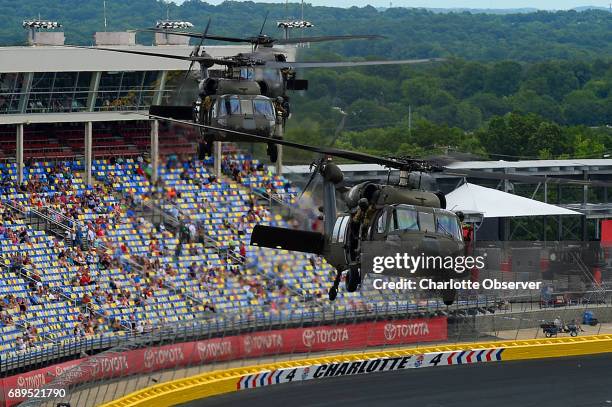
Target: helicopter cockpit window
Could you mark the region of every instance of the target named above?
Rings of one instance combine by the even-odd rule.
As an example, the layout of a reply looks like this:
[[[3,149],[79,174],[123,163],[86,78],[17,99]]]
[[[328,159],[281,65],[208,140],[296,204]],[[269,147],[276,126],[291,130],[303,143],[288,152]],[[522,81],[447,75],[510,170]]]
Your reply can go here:
[[[226,97],[219,99],[217,106],[218,106],[218,116],[220,117],[228,115],[239,114],[241,113],[240,99],[235,96],[230,97]]]
[[[240,114],[240,99],[234,96],[226,100],[229,101],[229,114]]]
[[[423,212],[419,212],[418,215],[420,230],[424,232],[434,232],[436,231],[436,227],[433,213]]]
[[[217,116],[222,117],[227,115],[226,102],[226,100],[224,99],[218,99],[218,100],[216,103],[216,108]]]
[[[462,240],[462,235],[460,226],[456,217],[450,214],[446,213],[442,211],[436,211],[436,230],[438,233],[445,234],[450,236],[456,240]]]
[[[274,110],[272,104],[269,100],[264,99],[260,100],[253,100],[254,111],[256,115],[263,115],[270,120],[274,120]]]
[[[244,80],[252,80],[254,76],[253,73],[253,69],[251,68],[241,68],[239,74],[239,79]]]
[[[385,233],[386,229],[388,212],[382,212],[379,216],[376,225],[376,233]]]
[[[394,212],[394,230],[419,230],[418,218],[417,217],[417,212],[413,209],[406,207],[397,207]]]

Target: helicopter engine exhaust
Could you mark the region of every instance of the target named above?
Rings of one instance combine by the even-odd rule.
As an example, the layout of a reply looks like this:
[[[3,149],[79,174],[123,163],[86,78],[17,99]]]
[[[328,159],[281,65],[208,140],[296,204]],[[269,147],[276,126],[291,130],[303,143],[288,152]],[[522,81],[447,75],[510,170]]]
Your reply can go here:
[[[335,164],[331,162],[327,162],[324,166],[321,171],[322,174],[326,182],[330,182],[333,184],[337,184],[343,181],[343,174],[340,168]]]
[[[317,232],[303,231],[291,229],[260,225],[256,225],[253,230],[250,244],[255,246],[296,251],[321,255],[324,249],[325,238],[323,234]]]

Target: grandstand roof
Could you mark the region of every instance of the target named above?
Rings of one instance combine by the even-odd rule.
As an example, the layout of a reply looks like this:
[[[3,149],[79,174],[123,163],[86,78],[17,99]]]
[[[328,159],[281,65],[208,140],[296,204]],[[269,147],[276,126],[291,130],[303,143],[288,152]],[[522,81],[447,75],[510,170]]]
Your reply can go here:
[[[0,47],[0,72],[4,73],[27,72],[79,72],[112,71],[143,71],[186,70],[190,62],[178,60],[121,53],[98,51],[90,49],[53,46],[32,46],[30,47]],[[133,46],[110,46],[106,48],[124,49],[188,56],[192,50],[192,46],[148,46],[137,45]],[[250,52],[251,46],[231,45],[229,46],[206,46],[206,52],[215,57],[232,55],[242,52]],[[289,47],[286,51],[292,51]]]
[[[447,208],[454,211],[462,211],[468,213],[482,213],[485,218],[506,217],[537,216],[560,215],[581,215],[581,213],[531,199],[497,190],[469,183],[465,183],[450,193],[446,195],[447,204]]]
[[[532,160],[510,161],[501,160],[495,161],[476,161],[456,162],[448,165],[448,167],[458,169],[484,169],[523,168],[563,167],[605,166],[612,166],[612,159],[570,159],[566,160]]]
[[[471,161],[455,162],[447,165],[447,167],[457,169],[490,170],[503,169],[520,169],[527,170],[531,169],[535,171],[540,168],[552,169],[556,168],[597,167],[612,167],[612,159],[569,159],[565,160],[533,160],[511,161],[500,160],[496,161]],[[387,171],[386,167],[375,164],[342,164],[339,166],[343,172],[359,172],[382,171]],[[286,173],[291,173],[302,174],[311,172],[309,165],[292,165],[283,167]]]

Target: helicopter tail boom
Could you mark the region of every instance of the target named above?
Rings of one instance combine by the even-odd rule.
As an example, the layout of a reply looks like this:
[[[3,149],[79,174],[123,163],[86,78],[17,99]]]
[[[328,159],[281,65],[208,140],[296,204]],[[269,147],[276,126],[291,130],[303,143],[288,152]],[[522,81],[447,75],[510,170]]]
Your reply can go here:
[[[177,106],[155,105],[151,105],[149,110],[149,114],[157,116],[179,120],[184,120],[189,121],[193,120],[194,114],[194,109],[192,105],[186,106]]]
[[[300,91],[303,90],[308,90],[308,80],[302,79],[291,79],[287,80],[287,85],[286,85],[288,90]]]
[[[310,253],[319,255],[323,253],[325,241],[324,235],[318,232],[302,231],[291,229],[260,225],[256,225],[253,230],[250,244],[256,246]]]

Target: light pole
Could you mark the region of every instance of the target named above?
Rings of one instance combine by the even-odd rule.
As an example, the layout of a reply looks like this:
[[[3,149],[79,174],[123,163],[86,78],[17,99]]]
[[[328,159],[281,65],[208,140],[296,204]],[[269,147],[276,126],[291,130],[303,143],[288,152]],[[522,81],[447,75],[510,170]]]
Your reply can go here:
[[[46,30],[53,30],[61,28],[63,24],[61,24],[56,21],[44,21],[39,19],[37,20],[27,20],[23,21],[22,26],[24,29],[28,30],[28,41],[30,45],[36,45],[36,32],[41,29]]]

